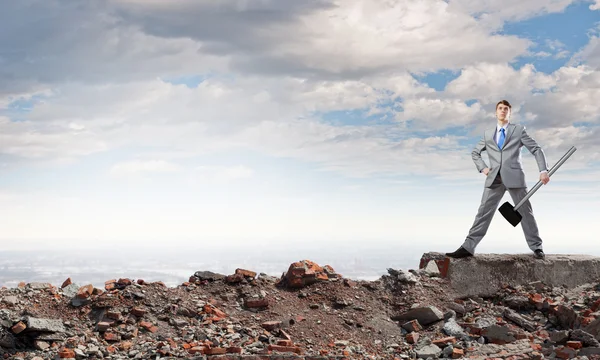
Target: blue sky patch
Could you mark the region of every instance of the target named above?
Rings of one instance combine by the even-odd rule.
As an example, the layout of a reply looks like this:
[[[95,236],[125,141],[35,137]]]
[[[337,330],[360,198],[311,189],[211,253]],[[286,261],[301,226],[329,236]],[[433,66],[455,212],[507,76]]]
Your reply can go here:
[[[205,74],[203,75],[192,75],[177,77],[165,78],[161,79],[165,82],[175,85],[185,85],[189,88],[195,88],[199,86],[203,82],[211,76]]]
[[[519,58],[512,65],[517,69],[528,63],[532,63],[539,72],[551,73],[567,63],[573,55],[589,42],[588,31],[596,26],[600,20],[598,12],[589,9],[590,2],[579,2],[571,5],[562,13],[555,13],[532,18],[524,21],[505,24],[502,34],[513,35],[528,39],[535,43],[530,50],[533,53],[548,53],[550,56],[524,56]]]
[[[459,77],[461,73],[460,71],[446,70],[442,70],[437,72],[432,73],[420,74],[412,74],[415,79],[422,83],[426,84],[437,91],[443,91],[448,83],[453,80]]]

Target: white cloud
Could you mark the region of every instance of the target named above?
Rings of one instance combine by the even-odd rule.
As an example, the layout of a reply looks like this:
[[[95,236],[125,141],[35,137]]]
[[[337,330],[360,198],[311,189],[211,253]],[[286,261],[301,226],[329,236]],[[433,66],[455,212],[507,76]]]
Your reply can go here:
[[[396,114],[396,119],[400,121],[407,121],[413,119],[418,119],[418,123],[414,127],[418,129],[423,126],[425,130],[440,130],[456,126],[456,127],[466,125],[486,117],[486,114],[478,102],[470,106],[466,105],[464,101],[459,99],[440,99],[439,97],[431,98],[420,97],[405,99],[402,104],[404,110]]]
[[[591,36],[588,44],[584,47],[571,58],[568,64],[574,66],[580,64],[584,64],[596,68],[600,68],[600,36]]]
[[[478,0],[449,0],[449,7],[457,11],[465,12],[476,16],[479,21],[492,29],[497,29],[501,27],[504,22],[514,22],[545,14],[561,12],[565,10],[575,0],[536,0],[532,1],[512,0],[488,0],[484,1]]]
[[[149,173],[159,173],[174,172],[180,170],[180,166],[163,160],[134,160],[125,162],[118,163],[112,166],[110,170],[110,175],[118,177]]]
[[[93,132],[82,132],[69,128],[66,124],[38,123],[30,121],[26,121],[14,122],[6,117],[0,117],[0,154],[4,154],[31,159],[36,159],[65,160],[72,159],[107,149],[107,144],[98,137]]]
[[[591,10],[600,10],[600,0],[596,0],[594,1],[596,2],[589,6],[590,11]]]
[[[533,65],[529,64],[522,67],[516,70],[507,64],[497,63],[481,63],[474,66],[466,66],[459,77],[451,81],[446,87],[446,91],[452,95],[467,99],[477,99],[487,104],[492,103],[495,105],[498,100],[505,99],[516,99],[516,101],[511,101],[514,113],[515,108],[522,100],[530,95],[533,90],[547,90],[551,88],[554,82],[551,76],[536,71]]]
[[[198,183],[215,182],[220,183],[252,178],[255,174],[254,169],[243,165],[238,165],[234,166],[200,166],[195,168],[189,180],[192,183]]]
[[[314,80],[353,79],[375,76],[394,76],[405,71],[436,71],[442,68],[459,69],[463,66],[483,61],[507,62],[526,52],[530,41],[513,36],[498,35],[483,27],[471,16],[440,0],[390,2],[383,0],[297,2],[285,0],[241,4],[233,1],[211,2],[185,1],[169,2],[168,6],[148,2],[116,1],[78,6],[66,3],[30,0],[36,6],[28,6],[25,1],[3,4],[4,21],[0,22],[0,32],[16,35],[0,40],[0,47],[14,50],[2,60],[0,72],[8,81],[0,83],[0,95],[26,93],[41,87],[51,87],[64,82],[105,84],[147,80],[151,77],[172,77],[219,72],[292,76]],[[26,29],[18,19],[27,17],[30,21]],[[86,24],[72,31],[69,24]]]

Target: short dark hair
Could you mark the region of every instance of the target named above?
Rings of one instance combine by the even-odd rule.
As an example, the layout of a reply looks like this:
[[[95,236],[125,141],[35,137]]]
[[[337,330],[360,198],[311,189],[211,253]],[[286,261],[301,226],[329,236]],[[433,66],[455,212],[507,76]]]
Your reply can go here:
[[[496,105],[496,111],[498,107],[501,104],[508,106],[510,110],[511,109],[512,110],[511,104],[506,100],[503,100],[499,101]]]

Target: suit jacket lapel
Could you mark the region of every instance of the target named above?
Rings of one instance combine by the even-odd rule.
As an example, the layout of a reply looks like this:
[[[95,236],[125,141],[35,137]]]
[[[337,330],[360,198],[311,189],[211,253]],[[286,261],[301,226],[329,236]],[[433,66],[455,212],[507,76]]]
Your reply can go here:
[[[488,139],[489,143],[488,146],[491,147],[496,148],[494,149],[499,150],[498,146],[494,138],[496,129],[495,128],[486,131],[486,136],[489,140]]]

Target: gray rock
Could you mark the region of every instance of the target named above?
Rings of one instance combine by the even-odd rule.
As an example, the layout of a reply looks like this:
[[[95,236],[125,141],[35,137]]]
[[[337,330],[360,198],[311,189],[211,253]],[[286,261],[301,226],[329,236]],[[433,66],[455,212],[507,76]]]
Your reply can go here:
[[[42,290],[51,288],[52,285],[50,283],[46,283],[34,282],[33,283],[29,283],[27,286],[31,289],[36,290]]]
[[[504,303],[509,307],[516,310],[533,308],[533,304],[531,304],[528,297],[516,295],[517,296],[509,296],[504,299]]]
[[[477,327],[481,329],[484,329],[496,324],[496,319],[494,318],[487,317],[484,317],[477,319],[476,324]]]
[[[445,358],[450,358],[452,356],[454,348],[452,345],[449,345],[444,348],[442,352],[442,356]]]
[[[437,358],[438,358],[442,351],[437,345],[433,344],[428,344],[430,345],[425,345],[416,349],[415,350],[416,353],[418,358],[423,358],[425,359],[430,357]]]
[[[57,319],[45,319],[29,317],[27,319],[27,328],[31,330],[37,331],[48,332],[59,332],[57,333],[67,332],[62,321]]]
[[[570,336],[571,340],[577,341],[581,341],[584,346],[591,347],[600,347],[600,343],[596,338],[595,340],[594,336],[588,333],[581,329],[577,329],[572,331]]]
[[[15,348],[15,339],[13,335],[5,329],[1,327],[0,328],[0,347],[6,348],[9,349]]]
[[[438,277],[440,276],[440,272],[438,266],[434,260],[430,260],[427,265],[424,269],[424,273],[428,276],[433,277]]]
[[[537,325],[533,322],[529,321],[513,310],[506,308],[503,314],[505,318],[515,323],[521,327],[531,332],[535,331],[537,329]]]
[[[3,302],[9,305],[16,305],[18,302],[18,298],[15,296],[6,296],[3,300]]]
[[[193,275],[201,280],[215,281],[224,279],[226,276],[222,274],[216,273],[209,271],[198,271]]]
[[[461,326],[457,323],[455,319],[452,318],[445,322],[445,323],[442,329],[442,331],[448,335],[449,336],[453,336],[457,338],[463,338],[468,337],[468,335]]]
[[[495,343],[500,342],[510,343],[516,341],[514,334],[509,328],[503,326],[493,325],[486,328],[482,331],[482,335],[491,340]]]
[[[598,355],[600,355],[600,347],[585,347],[581,349],[580,349],[578,353],[579,356]]]
[[[63,296],[68,297],[66,298],[71,298],[77,295],[78,289],[79,291],[79,286],[75,284],[71,284],[62,289]]]
[[[560,331],[554,331],[549,333],[549,335],[550,341],[556,344],[561,344],[566,342],[569,338],[569,331],[567,330],[562,330]]]
[[[400,282],[407,283],[415,284],[419,282],[416,276],[413,274],[405,270],[401,269],[399,270],[398,271],[397,278]]]
[[[47,342],[39,340],[35,340],[34,343],[35,348],[42,351],[49,348],[51,346]]]
[[[448,308],[454,311],[459,314],[463,315],[466,314],[466,310],[464,306],[460,304],[453,302],[451,302],[446,305],[447,307]]]
[[[441,320],[443,320],[444,316],[442,312],[434,306],[427,306],[423,307],[418,307],[410,310],[402,314],[396,315],[392,317],[392,320],[397,321],[403,320],[408,321],[416,319],[419,323],[425,326]]]
[[[448,320],[452,318],[456,318],[456,312],[454,310],[450,310],[445,313],[444,314],[444,320]]]
[[[73,297],[71,300],[71,305],[75,307],[78,307],[86,305],[90,303],[91,301],[89,298],[83,299],[77,297]]]

